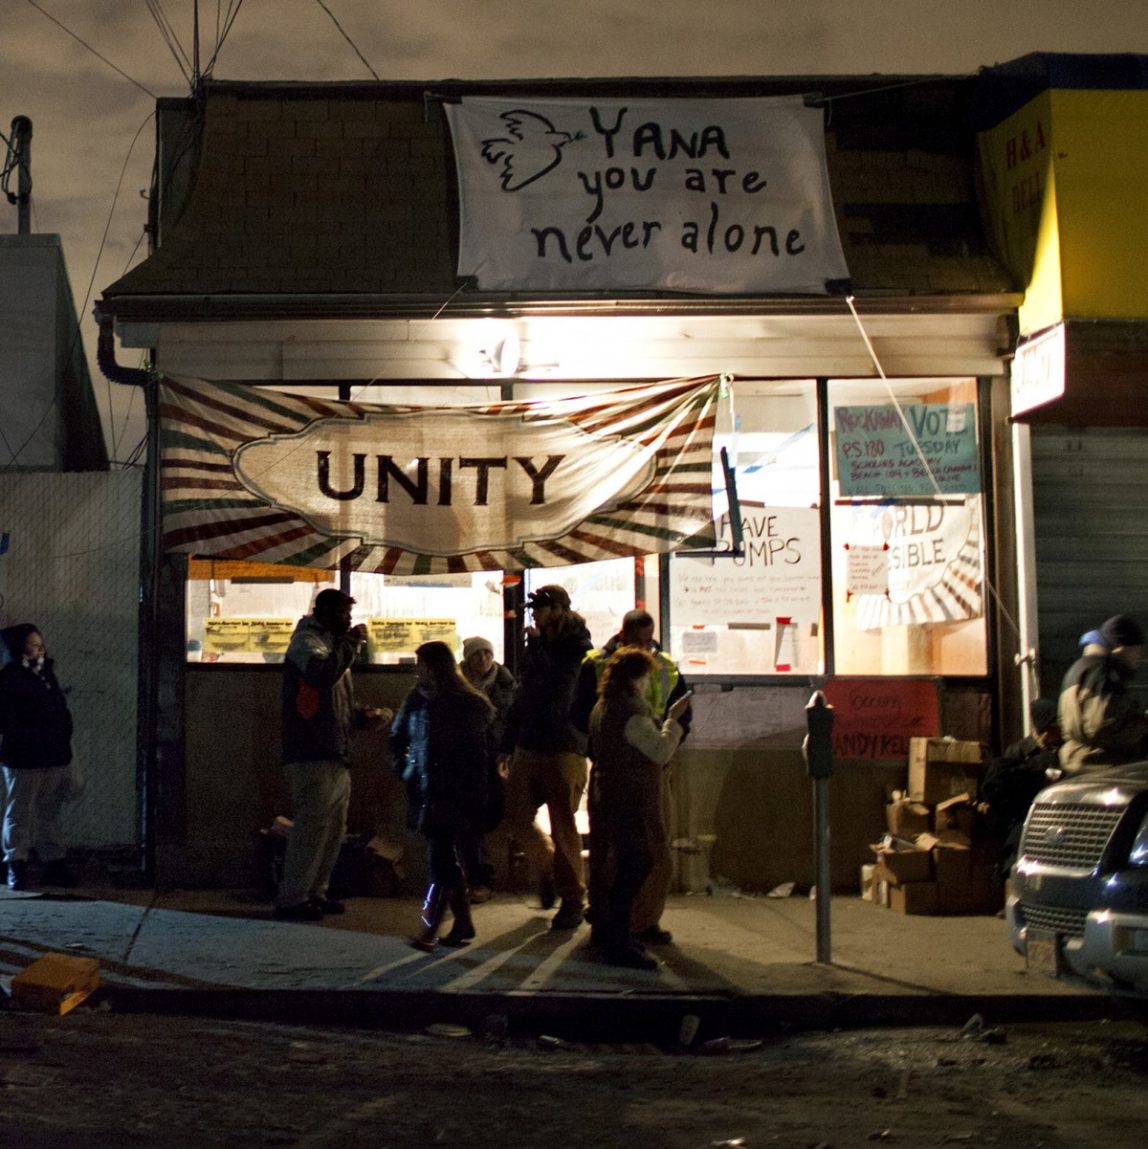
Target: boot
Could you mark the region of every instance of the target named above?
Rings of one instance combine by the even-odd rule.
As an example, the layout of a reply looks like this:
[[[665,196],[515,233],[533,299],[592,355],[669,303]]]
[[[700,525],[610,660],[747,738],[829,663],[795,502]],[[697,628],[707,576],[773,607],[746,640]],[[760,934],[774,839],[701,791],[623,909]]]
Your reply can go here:
[[[431,952],[436,948],[438,940],[437,934],[447,907],[448,892],[441,884],[432,882],[428,887],[424,901],[421,918],[422,929],[410,940],[413,946],[426,952]]]
[[[7,864],[7,885],[10,890],[17,891],[25,890],[27,886],[27,860],[9,860]]]
[[[454,919],[451,930],[439,939],[442,945],[457,947],[469,945],[476,935],[470,908],[470,894],[465,882],[460,882],[452,889],[450,897],[450,908]]]

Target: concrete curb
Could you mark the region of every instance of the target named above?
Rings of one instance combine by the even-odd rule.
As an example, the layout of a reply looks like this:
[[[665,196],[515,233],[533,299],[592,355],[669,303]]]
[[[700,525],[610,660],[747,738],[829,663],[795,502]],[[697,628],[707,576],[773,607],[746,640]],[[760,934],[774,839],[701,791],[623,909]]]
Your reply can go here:
[[[697,1016],[701,1038],[723,1035],[745,1037],[806,1030],[928,1026],[961,1027],[975,1014],[983,1016],[986,1026],[1042,1022],[1082,1022],[1139,1018],[1135,1004],[1098,994],[1055,998],[1037,995],[889,995],[807,994],[748,996],[605,994],[552,995],[469,993],[458,994],[335,990],[192,990],[106,985],[93,1000],[121,1012],[236,1018],[299,1024],[338,1024],[411,1031],[436,1023],[454,1023],[481,1034],[492,1027],[491,1018],[505,1017],[504,1026],[513,1034],[551,1033],[570,1040],[676,1042],[683,1016]]]

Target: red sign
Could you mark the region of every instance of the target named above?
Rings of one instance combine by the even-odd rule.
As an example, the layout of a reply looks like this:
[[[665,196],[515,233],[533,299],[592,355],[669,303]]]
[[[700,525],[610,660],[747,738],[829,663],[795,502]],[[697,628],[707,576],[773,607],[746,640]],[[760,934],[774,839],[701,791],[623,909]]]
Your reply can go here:
[[[837,678],[827,681],[821,688],[829,704],[834,707],[834,757],[908,760],[910,738],[939,736],[941,732],[938,688],[936,680],[875,678]]]

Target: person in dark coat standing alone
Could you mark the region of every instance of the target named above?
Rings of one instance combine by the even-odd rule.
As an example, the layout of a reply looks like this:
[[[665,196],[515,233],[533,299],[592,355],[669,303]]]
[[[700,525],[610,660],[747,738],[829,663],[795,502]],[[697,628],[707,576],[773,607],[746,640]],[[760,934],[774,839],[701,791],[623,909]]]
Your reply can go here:
[[[414,946],[430,953],[439,945],[465,946],[475,937],[464,857],[467,843],[487,825],[491,800],[490,786],[497,750],[494,734],[495,710],[489,700],[463,677],[449,645],[432,640],[416,650],[417,682],[393,721],[391,743],[395,766],[408,786],[408,822],[427,839],[429,879],[421,919],[421,928],[411,940]],[[451,931],[440,937],[438,931],[448,908],[453,916]]]
[[[26,622],[0,631],[9,661],[0,670],[0,758],[5,786],[5,798],[2,837],[9,889],[20,890],[27,888],[29,852],[34,850],[43,868],[41,878],[45,885],[72,886],[76,883],[65,862],[66,851],[60,839],[59,817],[70,787],[69,766],[72,760],[73,720],[38,628]]]

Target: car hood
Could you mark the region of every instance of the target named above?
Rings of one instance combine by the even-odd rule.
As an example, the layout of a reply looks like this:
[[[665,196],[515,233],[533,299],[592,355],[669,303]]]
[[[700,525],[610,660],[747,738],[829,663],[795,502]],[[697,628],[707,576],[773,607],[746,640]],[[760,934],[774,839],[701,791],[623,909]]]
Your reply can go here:
[[[1081,803],[1105,805],[1125,804],[1137,795],[1148,790],[1148,760],[1093,770],[1056,783],[1041,792],[1037,801],[1044,803]]]

